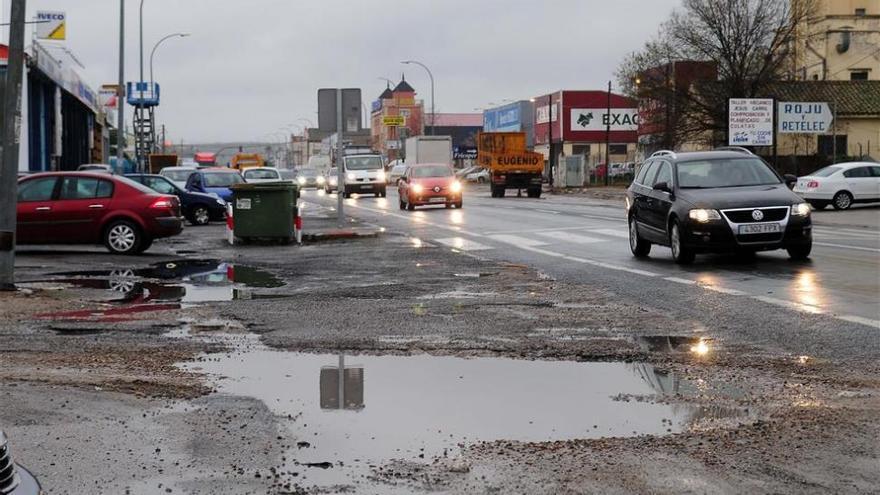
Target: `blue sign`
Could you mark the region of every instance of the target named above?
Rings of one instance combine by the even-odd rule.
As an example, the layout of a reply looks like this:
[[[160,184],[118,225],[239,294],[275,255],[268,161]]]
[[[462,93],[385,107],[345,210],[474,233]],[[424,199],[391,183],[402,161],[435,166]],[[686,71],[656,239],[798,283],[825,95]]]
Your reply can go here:
[[[372,102],[371,107],[372,112],[376,112],[382,109],[382,101],[380,100],[376,100]]]
[[[519,102],[515,102],[504,106],[491,109],[484,111],[483,116],[484,123],[482,128],[486,132],[517,132],[522,130],[522,125],[521,106]]]

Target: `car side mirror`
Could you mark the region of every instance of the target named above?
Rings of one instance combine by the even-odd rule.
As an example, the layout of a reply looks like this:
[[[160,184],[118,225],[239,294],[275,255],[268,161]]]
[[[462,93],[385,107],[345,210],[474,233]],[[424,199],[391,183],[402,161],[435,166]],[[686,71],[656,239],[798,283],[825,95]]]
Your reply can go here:
[[[672,192],[671,188],[670,188],[668,183],[664,181],[665,182],[659,182],[653,185],[653,190],[661,191],[666,192],[671,194]]]
[[[790,187],[797,183],[797,178],[795,175],[791,174],[784,174],[783,178],[784,178],[785,183]]]

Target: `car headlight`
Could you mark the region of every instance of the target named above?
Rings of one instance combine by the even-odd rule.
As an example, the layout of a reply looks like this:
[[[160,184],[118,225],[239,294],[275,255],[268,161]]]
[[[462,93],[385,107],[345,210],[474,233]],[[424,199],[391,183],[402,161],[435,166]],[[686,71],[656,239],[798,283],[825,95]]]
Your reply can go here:
[[[346,179],[349,180],[355,180],[356,177],[354,173],[352,172],[350,172],[346,174]]]
[[[424,187],[420,184],[413,184],[412,187],[413,192],[417,194],[422,194],[424,191]]]
[[[690,219],[700,223],[706,223],[712,220],[719,220],[721,217],[717,210],[711,209],[693,209],[689,211],[689,217]]]
[[[334,176],[330,178],[329,181],[331,185],[336,185],[338,181],[338,178]]]
[[[453,181],[450,187],[451,191],[455,193],[461,192],[462,188],[462,187],[461,183],[457,181]]]
[[[317,177],[317,181],[319,184],[323,184],[325,182],[325,178],[323,176],[319,176]]]
[[[377,174],[377,180],[381,181],[385,181],[386,180],[386,176],[385,172],[380,170]]]
[[[301,185],[306,183],[306,179],[303,177],[299,177],[297,180],[298,183],[301,184]]]
[[[217,197],[219,198],[216,198],[216,202],[220,205],[225,207],[226,205],[226,201],[221,198]]]
[[[811,209],[808,203],[798,203],[791,206],[791,216],[804,217],[810,215]]]

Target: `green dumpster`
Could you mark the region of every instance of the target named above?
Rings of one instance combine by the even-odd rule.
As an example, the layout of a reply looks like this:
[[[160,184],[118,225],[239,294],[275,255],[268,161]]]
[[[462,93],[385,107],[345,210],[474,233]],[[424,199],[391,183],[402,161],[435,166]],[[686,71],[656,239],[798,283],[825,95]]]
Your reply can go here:
[[[295,237],[295,221],[297,214],[297,200],[299,196],[299,190],[298,185],[290,182],[278,182],[276,183],[246,183],[236,184],[231,187],[233,194],[233,232],[235,237],[247,242],[258,239],[270,239],[288,243]]]

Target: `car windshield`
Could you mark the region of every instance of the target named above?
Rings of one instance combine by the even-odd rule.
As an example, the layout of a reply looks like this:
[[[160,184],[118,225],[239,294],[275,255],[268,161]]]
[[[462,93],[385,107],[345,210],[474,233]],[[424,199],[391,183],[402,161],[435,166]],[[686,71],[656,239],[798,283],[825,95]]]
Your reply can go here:
[[[304,177],[311,178],[317,177],[318,173],[317,170],[313,169],[304,169],[299,171],[299,175]]]
[[[733,187],[779,184],[781,179],[760,159],[752,158],[733,158],[731,159],[719,159],[697,160],[678,163],[678,187],[683,188],[710,188]]]
[[[237,173],[225,172],[208,172],[204,174],[206,187],[228,187],[234,184],[242,183],[243,181],[242,177]]]
[[[347,170],[373,170],[382,169],[383,165],[381,157],[377,156],[354,156],[343,159]]]
[[[162,171],[161,175],[168,178],[173,181],[182,182],[186,182],[191,174],[195,171],[194,170],[180,169],[175,170],[166,170]]]
[[[829,166],[821,169],[810,175],[817,177],[827,177],[832,175],[841,170],[843,170],[839,167]]]
[[[247,170],[244,174],[245,179],[279,179],[279,173],[273,170],[259,169],[251,169],[253,170]]]
[[[429,166],[421,166],[413,168],[413,177],[420,178],[448,177],[453,175],[452,171],[448,166],[442,165],[433,165]]]

